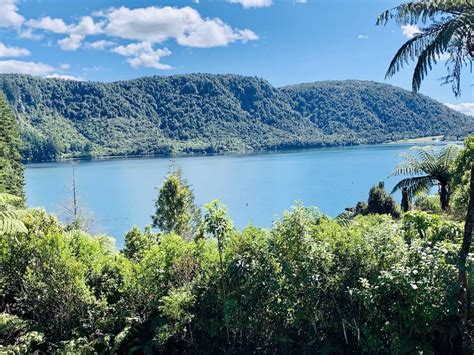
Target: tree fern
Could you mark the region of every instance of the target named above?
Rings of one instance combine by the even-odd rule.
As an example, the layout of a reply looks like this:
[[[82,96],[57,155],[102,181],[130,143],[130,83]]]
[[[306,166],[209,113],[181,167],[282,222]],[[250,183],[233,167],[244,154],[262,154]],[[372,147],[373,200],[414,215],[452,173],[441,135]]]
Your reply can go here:
[[[20,219],[25,210],[17,208],[24,202],[21,198],[7,193],[0,193],[0,235],[20,233],[27,233],[28,231],[25,225]]]
[[[391,175],[392,176],[407,175],[411,176],[398,182],[393,189],[391,193],[406,188],[409,199],[422,192],[426,192],[434,186],[439,186],[440,200],[442,208],[445,209],[449,207],[449,198],[450,192],[449,187],[453,174],[453,165],[461,149],[458,145],[448,145],[438,151],[431,146],[425,147],[415,147],[411,149],[416,154],[400,154],[404,161],[399,164]]]
[[[444,83],[451,83],[453,92],[458,97],[461,93],[460,81],[462,68],[472,64],[474,49],[474,6],[471,0],[420,0],[403,4],[382,13],[377,20],[377,25],[386,25],[391,19],[402,25],[414,25],[420,23],[427,26],[420,29],[419,33],[402,45],[393,58],[386,73],[386,78],[393,76],[407,64],[415,61],[415,66],[412,79],[412,88],[414,92],[419,92],[422,82],[439,59],[441,55],[446,54],[450,56],[446,64],[448,74],[444,79]]]

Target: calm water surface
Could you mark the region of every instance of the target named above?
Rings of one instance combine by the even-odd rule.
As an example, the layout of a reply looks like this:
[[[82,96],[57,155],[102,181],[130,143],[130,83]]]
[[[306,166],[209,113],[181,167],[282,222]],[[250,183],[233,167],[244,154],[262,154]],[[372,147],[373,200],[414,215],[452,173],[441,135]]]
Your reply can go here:
[[[355,205],[359,200],[366,200],[369,188],[379,181],[384,180],[388,189],[392,188],[396,179],[387,177],[400,160],[399,153],[408,151],[411,145],[380,145],[343,148],[334,148],[249,155],[194,157],[178,158],[173,161],[182,169],[185,177],[193,186],[197,203],[201,205],[218,198],[227,206],[230,215],[236,225],[241,228],[250,223],[260,227],[270,227],[273,220],[297,201],[316,206],[325,213],[334,217],[346,207]],[[77,189],[81,205],[93,214],[96,232],[105,233],[116,238],[118,247],[123,246],[123,234],[134,225],[142,227],[150,223],[157,191],[169,169],[171,160],[166,158],[140,158],[85,161],[74,162]],[[29,206],[44,206],[46,210],[60,216],[65,214],[63,207],[72,196],[72,166],[70,162],[31,164],[26,165],[26,189]]]

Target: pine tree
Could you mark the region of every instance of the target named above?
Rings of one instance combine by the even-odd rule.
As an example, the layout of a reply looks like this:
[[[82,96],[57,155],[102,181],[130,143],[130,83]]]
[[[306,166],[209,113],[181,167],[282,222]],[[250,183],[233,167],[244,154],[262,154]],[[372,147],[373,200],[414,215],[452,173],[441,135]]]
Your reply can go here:
[[[19,128],[11,109],[3,93],[0,93],[0,192],[8,193],[19,197],[24,201],[24,168],[22,162],[22,154],[21,149],[22,145]]]
[[[152,217],[153,227],[158,228],[167,233],[175,233],[183,237],[188,238],[192,237],[197,230],[201,216],[199,208],[195,205],[194,198],[194,194],[191,188],[186,181],[182,178],[182,172],[178,169],[174,169],[167,177],[160,189],[158,198],[155,203],[156,211]]]

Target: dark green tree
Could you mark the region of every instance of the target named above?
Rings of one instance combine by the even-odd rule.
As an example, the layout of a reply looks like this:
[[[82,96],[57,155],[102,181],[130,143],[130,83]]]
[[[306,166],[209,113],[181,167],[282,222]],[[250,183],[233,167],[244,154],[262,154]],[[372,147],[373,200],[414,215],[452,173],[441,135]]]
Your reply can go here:
[[[367,214],[390,214],[392,217],[397,218],[400,216],[400,211],[399,207],[397,203],[391,195],[385,191],[384,186],[384,182],[379,182],[378,185],[373,186],[370,190],[367,205],[365,212]]]
[[[138,262],[142,259],[145,253],[152,245],[156,244],[157,240],[156,236],[152,234],[150,226],[146,226],[144,233],[137,227],[134,226],[130,231],[126,233],[125,238],[125,244],[123,250],[121,251],[124,256],[130,260]]]
[[[22,145],[18,126],[10,107],[4,95],[0,91],[0,192],[5,192],[19,197],[24,200],[24,168],[22,162],[22,156],[21,151]]]
[[[449,203],[451,192],[450,184],[453,177],[454,164],[460,151],[460,147],[456,145],[448,145],[438,151],[432,147],[414,147],[413,149],[417,155],[407,154],[400,154],[406,160],[399,164],[395,171],[391,174],[394,176],[401,175],[410,175],[410,177],[403,179],[394,186],[392,193],[398,190],[405,191],[409,199],[413,198],[417,193],[426,192],[433,186],[438,186],[441,207],[445,212],[449,207]]]
[[[227,314],[226,310],[227,304],[227,294],[224,265],[224,259],[223,257],[226,243],[233,233],[233,225],[227,213],[227,210],[225,206],[221,204],[219,200],[216,200],[205,205],[206,213],[204,220],[206,230],[213,239],[214,237],[217,242],[221,286],[221,290],[223,305],[223,317],[225,321],[226,335],[227,341],[229,341],[229,330],[227,322]]]
[[[449,57],[446,66],[448,73],[443,82],[451,84],[454,96],[461,96],[461,77],[463,68],[471,68],[474,57],[474,5],[472,0],[420,0],[406,3],[386,11],[379,16],[377,24],[385,24],[391,19],[403,25],[420,23],[426,25],[414,37],[409,40],[398,50],[389,66],[386,77],[390,77],[402,69],[404,64],[412,60],[416,62],[412,80],[412,88],[414,92],[419,91],[422,82],[441,55],[447,53]],[[462,286],[459,297],[460,305],[460,320],[459,325],[463,338],[463,346],[466,353],[471,352],[472,348],[470,336],[467,328],[468,306],[466,260],[471,248],[474,219],[474,156],[470,152],[470,176],[469,199],[466,217],[462,247],[459,253],[459,280]],[[472,146],[468,144],[467,149],[471,150]]]
[[[194,194],[190,186],[183,177],[180,169],[173,169],[168,175],[159,190],[159,194],[155,203],[156,211],[152,218],[153,227],[158,228],[164,232],[169,233],[173,232],[185,238],[191,238],[195,233],[198,227],[201,217],[200,209],[195,204]]]

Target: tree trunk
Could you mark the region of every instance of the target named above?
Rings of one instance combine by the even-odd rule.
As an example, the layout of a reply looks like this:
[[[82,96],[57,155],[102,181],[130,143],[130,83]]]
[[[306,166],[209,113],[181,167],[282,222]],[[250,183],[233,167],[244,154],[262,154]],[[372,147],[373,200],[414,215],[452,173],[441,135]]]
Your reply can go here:
[[[471,162],[471,170],[468,207],[466,216],[463,241],[459,255],[459,281],[461,285],[461,288],[459,296],[460,308],[460,324],[459,324],[463,342],[463,353],[471,353],[471,341],[467,322],[468,318],[469,305],[468,304],[468,285],[466,267],[466,260],[471,248],[472,236],[474,220],[474,162]]]
[[[404,187],[402,190],[402,194],[401,207],[403,212],[407,212],[409,209],[410,201],[407,187]]]
[[[449,193],[447,184],[443,183],[442,183],[439,191],[440,195],[441,209],[446,212],[449,206]]]

